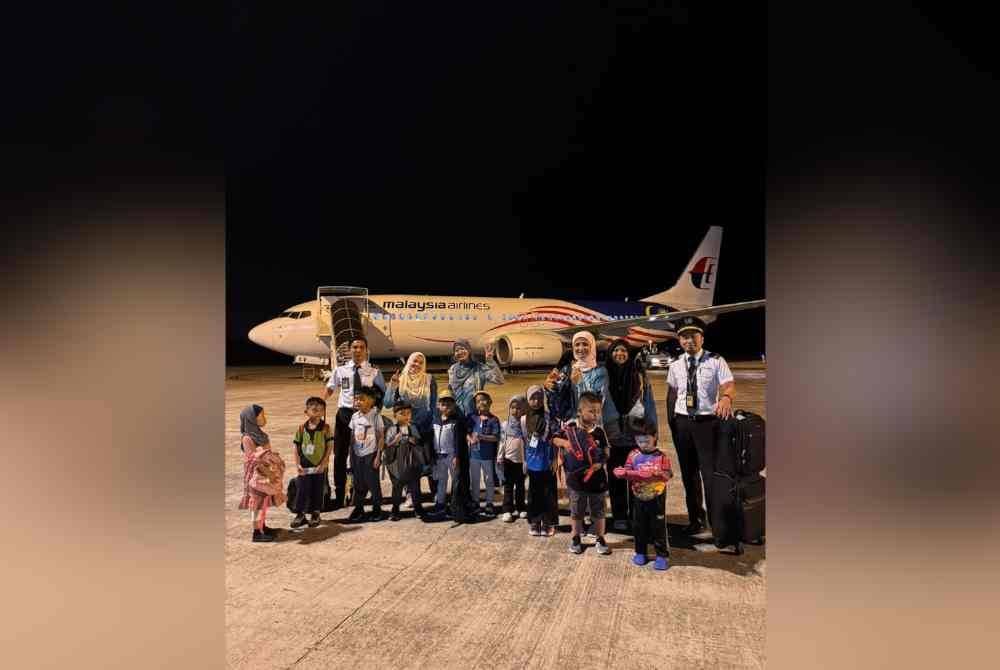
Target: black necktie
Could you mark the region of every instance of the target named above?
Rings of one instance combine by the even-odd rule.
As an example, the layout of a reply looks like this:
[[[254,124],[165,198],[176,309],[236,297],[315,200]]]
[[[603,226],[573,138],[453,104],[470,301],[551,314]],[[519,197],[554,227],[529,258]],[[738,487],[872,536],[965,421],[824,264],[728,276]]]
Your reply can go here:
[[[689,416],[697,415],[698,405],[697,380],[697,360],[693,357],[689,357],[688,368],[687,393],[687,400],[686,404]]]
[[[361,378],[359,372],[359,366],[355,363],[352,384],[352,393],[356,395],[362,386]]]

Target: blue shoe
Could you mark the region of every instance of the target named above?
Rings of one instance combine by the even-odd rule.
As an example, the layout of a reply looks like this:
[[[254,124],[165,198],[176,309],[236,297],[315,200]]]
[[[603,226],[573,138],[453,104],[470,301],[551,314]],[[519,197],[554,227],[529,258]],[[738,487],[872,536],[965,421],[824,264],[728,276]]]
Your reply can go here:
[[[655,559],[654,568],[657,570],[667,570],[669,567],[668,559],[664,556],[659,556]]]
[[[643,566],[647,563],[647,559],[645,555],[636,553],[631,561],[638,566]]]

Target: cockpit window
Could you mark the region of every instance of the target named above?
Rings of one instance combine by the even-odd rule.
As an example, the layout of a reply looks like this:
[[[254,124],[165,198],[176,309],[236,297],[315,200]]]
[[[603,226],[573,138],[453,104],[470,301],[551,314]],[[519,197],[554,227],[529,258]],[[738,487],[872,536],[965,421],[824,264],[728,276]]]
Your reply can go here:
[[[279,317],[280,318],[284,317],[293,318],[292,315],[294,313],[290,312],[287,311],[280,314]]]
[[[311,316],[311,311],[306,310],[300,313],[298,318],[307,318]]]

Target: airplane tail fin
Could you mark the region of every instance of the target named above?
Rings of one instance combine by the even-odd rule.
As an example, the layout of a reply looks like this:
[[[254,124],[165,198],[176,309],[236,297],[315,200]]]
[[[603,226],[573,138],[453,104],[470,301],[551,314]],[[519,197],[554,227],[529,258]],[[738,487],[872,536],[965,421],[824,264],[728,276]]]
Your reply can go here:
[[[684,270],[672,288],[643,299],[644,302],[666,305],[682,309],[693,309],[712,305],[714,299],[715,283],[723,230],[721,226],[711,226]]]

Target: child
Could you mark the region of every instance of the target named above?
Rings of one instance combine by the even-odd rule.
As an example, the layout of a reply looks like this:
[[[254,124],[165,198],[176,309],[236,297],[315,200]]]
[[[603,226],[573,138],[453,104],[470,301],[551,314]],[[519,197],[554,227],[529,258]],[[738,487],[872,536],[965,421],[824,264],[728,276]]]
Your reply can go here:
[[[300,528],[307,523],[305,516],[307,512],[312,513],[308,525],[313,528],[319,526],[324,497],[324,490],[334,437],[332,428],[325,423],[326,403],[321,397],[311,397],[306,400],[305,414],[308,420],[299,427],[293,439],[297,463],[298,474],[293,506],[297,513],[289,525],[293,529]]]
[[[656,550],[655,570],[668,570],[668,550],[665,514],[665,493],[667,481],[673,476],[668,458],[657,447],[656,427],[647,424],[642,434],[634,436],[638,448],[631,450],[623,467],[614,468],[614,475],[630,481],[633,498],[632,505],[632,519],[635,542],[634,565],[641,566],[647,562],[646,553],[648,542],[652,541]]]
[[[396,423],[387,430],[383,460],[387,466],[392,484],[392,509],[389,521],[398,521],[404,486],[408,487],[416,515],[423,520],[424,514],[420,499],[418,480],[423,464],[421,437],[419,430],[412,422],[412,406],[407,400],[397,400],[393,407],[393,412]]]
[[[465,515],[469,481],[469,455],[467,441],[467,424],[465,418],[457,409],[455,400],[450,389],[446,388],[440,392],[437,405],[438,413],[433,425],[433,445],[436,458],[434,469],[434,477],[437,482],[434,514],[445,514],[445,499],[450,476],[452,489],[452,516],[459,520],[463,520]]]
[[[495,484],[493,467],[497,456],[497,449],[500,433],[500,423],[498,418],[490,412],[492,400],[489,394],[484,391],[478,391],[474,397],[476,412],[470,419],[468,440],[470,460],[470,491],[473,509],[479,511],[480,482],[481,476],[485,479],[486,502],[484,511],[486,515],[495,516],[493,503]]]
[[[557,486],[556,477],[557,464],[556,453],[550,441],[555,429],[554,421],[546,410],[544,404],[544,388],[538,384],[528,388],[528,409],[522,420],[523,433],[525,437],[525,469],[529,477],[528,500],[529,535],[554,537],[558,518]]]
[[[503,522],[514,522],[520,513],[526,516],[525,499],[525,453],[524,428],[521,420],[526,411],[526,396],[518,395],[510,399],[508,420],[502,425],[502,439],[496,462],[498,470],[502,475],[504,490],[502,516]]]
[[[381,453],[384,447],[385,427],[382,417],[375,406],[379,394],[370,386],[362,386],[356,393],[356,410],[349,423],[353,438],[351,457],[354,486],[354,509],[348,518],[349,522],[358,522],[364,519],[364,500],[370,490],[372,497],[372,511],[370,521],[382,521],[381,507],[382,499],[378,473],[381,462]]]
[[[262,406],[252,405],[242,409],[240,416],[241,446],[244,456],[244,492],[238,508],[251,510],[253,529],[252,542],[272,542],[277,531],[265,525],[266,513],[269,506],[281,504],[285,499],[283,488],[284,462],[278,454],[272,451],[268,435],[260,428],[267,424],[267,418]]]
[[[608,493],[608,480],[605,468],[609,446],[606,434],[600,425],[602,406],[601,397],[589,391],[580,394],[577,421],[568,421],[552,440],[553,445],[561,449],[567,485],[569,489],[571,513],[574,533],[569,550],[578,555],[583,551],[581,540],[584,516],[589,514],[595,522],[597,552],[601,555],[611,554],[611,550],[604,539],[605,513],[605,503]]]

